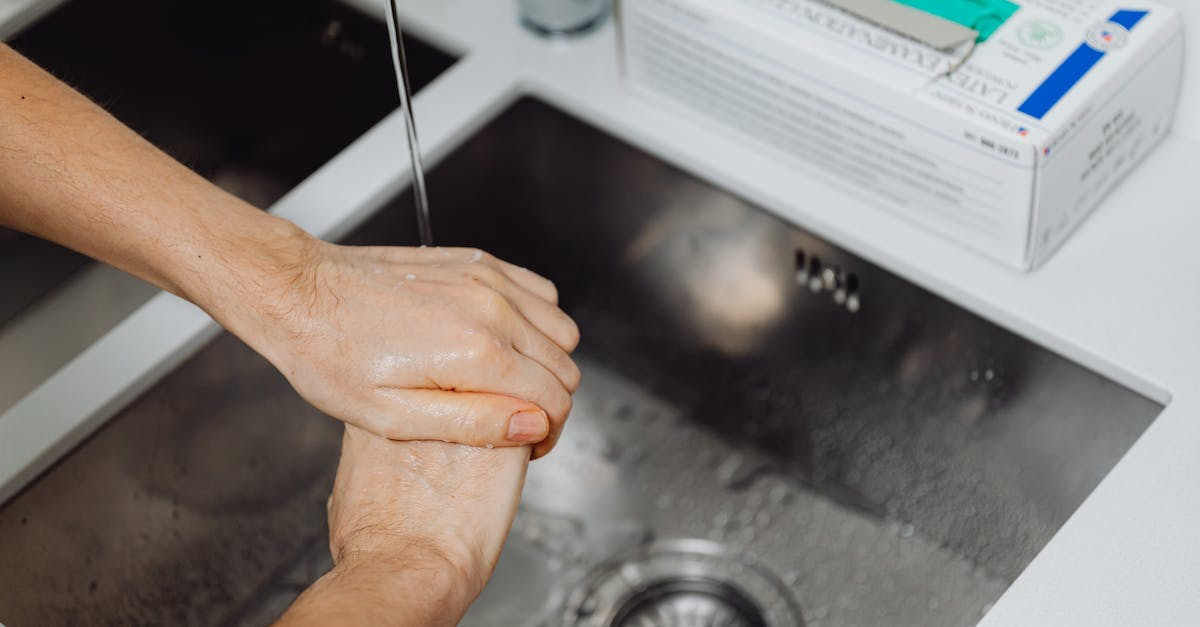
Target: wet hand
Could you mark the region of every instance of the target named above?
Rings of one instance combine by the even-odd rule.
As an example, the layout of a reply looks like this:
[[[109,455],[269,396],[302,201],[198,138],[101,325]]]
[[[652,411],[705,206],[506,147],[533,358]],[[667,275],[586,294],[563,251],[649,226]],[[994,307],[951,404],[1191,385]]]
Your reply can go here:
[[[372,561],[419,562],[432,568],[447,568],[473,599],[481,590],[493,571],[517,509],[529,456],[527,449],[488,449],[437,442],[394,442],[347,425],[343,441],[342,458],[328,507],[331,551],[335,563]]]
[[[395,440],[437,440],[496,447],[536,444],[535,458],[551,450],[571,408],[571,395],[579,385],[580,372],[569,355],[580,339],[574,322],[557,307],[557,292],[551,281],[474,249],[339,246],[312,240],[297,262],[270,284],[255,315],[263,323],[249,333],[252,345],[275,364],[305,399],[324,412],[367,431]]]
[[[282,617],[281,625],[394,625],[402,627],[456,625],[483,588],[494,569],[517,508],[530,452],[528,448],[487,449],[439,442],[392,442],[347,424],[337,478],[328,505],[331,553],[336,566],[308,589]]]

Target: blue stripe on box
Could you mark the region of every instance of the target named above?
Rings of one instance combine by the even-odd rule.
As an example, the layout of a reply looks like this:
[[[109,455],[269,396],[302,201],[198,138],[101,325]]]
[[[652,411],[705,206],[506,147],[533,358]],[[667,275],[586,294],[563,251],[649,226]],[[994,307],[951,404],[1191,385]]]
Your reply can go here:
[[[1105,53],[1092,47],[1085,42],[1080,45],[1017,109],[1021,112],[1040,120],[1104,57]],[[1108,20],[1130,30],[1147,15],[1149,11],[1119,10]]]
[[[1109,21],[1120,25],[1124,27],[1128,30],[1132,30],[1148,13],[1148,11],[1142,10],[1119,10],[1111,17]]]

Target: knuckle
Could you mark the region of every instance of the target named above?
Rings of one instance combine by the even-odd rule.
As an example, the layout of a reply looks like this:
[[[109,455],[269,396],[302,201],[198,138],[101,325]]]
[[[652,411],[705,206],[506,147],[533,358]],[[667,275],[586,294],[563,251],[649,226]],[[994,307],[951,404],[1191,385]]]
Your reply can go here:
[[[511,356],[499,339],[489,334],[475,335],[468,350],[471,361],[488,365],[495,365],[508,366],[502,362]]]
[[[479,398],[473,398],[466,405],[460,418],[456,419],[455,423],[462,431],[461,436],[467,439],[461,443],[477,445],[489,443],[493,441],[497,432],[496,423],[499,417],[490,405],[484,402]],[[504,420],[507,421],[507,416],[503,416]]]
[[[564,352],[555,347],[549,355],[549,360],[548,364],[561,380],[568,393],[573,393],[578,387],[581,377],[581,373],[576,363]]]
[[[558,394],[550,401],[551,407],[545,409],[550,417],[557,423],[561,423],[565,421],[573,407],[573,401],[571,396],[564,391]]]
[[[505,348],[497,359],[495,364],[501,374],[502,380],[507,381],[517,381],[524,373],[521,361],[522,357],[514,350],[510,348]],[[500,345],[499,340],[496,345]]]
[[[476,263],[469,266],[468,272],[476,278],[493,287],[501,285],[505,280],[504,275],[499,271],[489,266]]]
[[[571,319],[567,317],[564,324],[564,332],[565,350],[569,353],[577,348],[581,339],[581,334],[577,324]]]
[[[580,369],[574,361],[568,358],[566,368],[566,379],[565,384],[568,391],[572,394],[578,390],[582,382],[582,373]]]
[[[510,317],[513,311],[511,306],[507,299],[501,294],[489,288],[480,295],[480,306],[482,312],[487,319],[491,321],[497,321],[506,319]]]
[[[469,272],[464,272],[462,276],[461,298],[467,305],[471,311],[479,313],[487,313],[500,305],[499,300],[502,296],[480,279]]]

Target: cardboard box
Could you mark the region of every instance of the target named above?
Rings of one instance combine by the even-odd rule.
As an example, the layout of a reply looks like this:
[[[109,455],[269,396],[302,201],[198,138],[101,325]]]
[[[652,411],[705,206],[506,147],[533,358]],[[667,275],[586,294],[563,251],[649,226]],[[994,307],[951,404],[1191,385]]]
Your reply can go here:
[[[936,48],[821,0],[619,0],[624,73],[632,90],[694,115],[791,163],[799,172],[837,184],[845,190],[1017,268],[1028,269],[1043,263],[1122,178],[1166,135],[1175,112],[1182,69],[1183,43],[1181,21],[1175,9],[1149,0],[1013,0],[1020,6],[983,41],[971,40],[953,48]]]

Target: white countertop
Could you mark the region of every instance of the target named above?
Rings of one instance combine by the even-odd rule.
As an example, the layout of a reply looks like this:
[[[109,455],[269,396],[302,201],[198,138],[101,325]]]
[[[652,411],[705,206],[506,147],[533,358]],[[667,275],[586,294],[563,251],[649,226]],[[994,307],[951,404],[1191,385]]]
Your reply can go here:
[[[1200,206],[1192,193],[1200,168],[1200,47],[1190,49],[1184,99],[1176,130],[1044,267],[1028,275],[1012,271],[793,171],[745,146],[627,94],[620,85],[612,24],[576,42],[544,42],[516,25],[513,2],[492,0],[401,0],[401,11],[409,30],[464,57],[418,96],[415,105],[426,154],[434,163],[520,95],[534,95],[606,131],[779,214],[861,256],[1165,404],[1167,408],[983,620],[983,625],[1200,625],[1200,441],[1200,285],[1192,273],[1200,269]],[[216,325],[194,307],[161,293],[0,417],[0,502],[216,333]],[[406,164],[393,148],[404,144],[403,122],[394,113],[271,208],[326,239],[342,235],[407,184]],[[1193,26],[1200,27],[1200,5],[1176,0]],[[350,3],[375,11],[375,0],[354,0]]]

